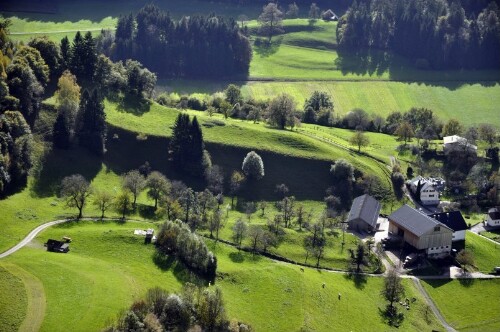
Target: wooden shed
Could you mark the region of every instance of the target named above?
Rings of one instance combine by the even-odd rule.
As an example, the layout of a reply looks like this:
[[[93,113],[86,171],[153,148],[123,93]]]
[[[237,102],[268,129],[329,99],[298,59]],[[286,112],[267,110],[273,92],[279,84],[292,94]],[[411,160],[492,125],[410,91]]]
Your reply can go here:
[[[377,227],[377,223],[381,206],[379,202],[376,199],[369,195],[365,194],[354,199],[349,213],[347,221],[350,229],[361,231],[371,232],[375,231]]]
[[[389,232],[395,235],[403,238],[405,242],[417,249],[424,251],[430,257],[436,258],[448,255],[451,251],[452,247],[453,230],[447,226],[411,207],[406,204],[389,216]]]

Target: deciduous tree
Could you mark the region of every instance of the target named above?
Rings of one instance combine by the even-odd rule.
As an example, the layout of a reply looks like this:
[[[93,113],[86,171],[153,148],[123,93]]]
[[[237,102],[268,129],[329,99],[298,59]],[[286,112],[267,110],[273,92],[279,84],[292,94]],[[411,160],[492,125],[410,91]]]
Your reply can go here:
[[[369,138],[365,135],[363,131],[357,130],[349,140],[350,144],[358,147],[358,153],[360,152],[361,148],[361,147],[365,147],[369,145]]]
[[[260,15],[258,19],[260,25],[259,32],[264,35],[268,35],[268,41],[271,42],[272,37],[276,34],[282,33],[284,31],[282,22],[283,18],[283,13],[278,9],[278,5],[275,3],[270,3],[263,7],[263,11]]]
[[[61,195],[66,199],[66,203],[68,207],[76,207],[79,212],[77,219],[80,219],[82,216],[82,212],[86,202],[92,191],[92,189],[89,183],[83,176],[79,174],[75,174],[64,178],[61,183]]]
[[[252,179],[258,180],[265,176],[264,165],[262,159],[255,151],[250,151],[245,157],[242,164],[242,170],[244,174],[245,174],[247,178]]]

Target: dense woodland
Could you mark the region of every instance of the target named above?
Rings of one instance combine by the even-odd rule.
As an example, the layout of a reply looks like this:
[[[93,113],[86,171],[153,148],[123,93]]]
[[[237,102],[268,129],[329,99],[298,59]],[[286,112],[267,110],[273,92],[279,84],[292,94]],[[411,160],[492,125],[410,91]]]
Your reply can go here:
[[[226,19],[213,15],[206,17],[198,16],[184,17],[179,21],[173,20],[168,13],[162,11],[153,5],[147,5],[135,15],[122,16],[118,21],[115,36],[103,31],[104,53],[117,60],[136,59],[140,61],[151,70],[158,73],[162,77],[203,77],[218,78],[239,75],[247,76],[252,53],[250,43],[247,37],[243,35],[237,23],[232,19]]]
[[[473,5],[470,1],[464,1],[465,8],[457,1],[435,0],[414,0],[410,1],[398,0],[362,0],[354,2],[345,15],[341,19],[337,27],[337,38],[340,46],[344,48],[357,49],[364,47],[386,50],[390,50],[414,60],[417,67],[422,69],[493,68],[500,68],[500,12],[497,3],[492,2],[476,14],[478,7]]]

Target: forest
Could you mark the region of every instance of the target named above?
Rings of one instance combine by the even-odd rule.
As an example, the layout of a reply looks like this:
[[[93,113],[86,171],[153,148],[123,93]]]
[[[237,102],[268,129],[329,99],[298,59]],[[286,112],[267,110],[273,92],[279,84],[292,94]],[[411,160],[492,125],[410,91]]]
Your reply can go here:
[[[345,16],[341,18],[337,27],[337,37],[340,47],[350,49],[361,47],[394,51],[399,54],[413,59],[416,67],[422,69],[457,69],[464,68],[471,69],[500,68],[500,31],[499,8],[496,2],[491,2],[477,14],[471,9],[478,8],[465,1],[466,8],[458,1],[434,0],[395,1],[387,0],[369,0],[367,1],[354,1]]]
[[[117,60],[134,59],[138,60],[151,70],[158,73],[160,77],[183,77],[200,78],[229,77],[237,75],[247,76],[252,53],[250,43],[247,37],[243,35],[236,21],[213,15],[206,17],[198,16],[184,17],[179,21],[173,20],[167,13],[152,5],[147,5],[135,15],[123,16],[119,18],[114,36],[107,31],[103,32],[101,37],[103,47],[102,51],[113,59]]]

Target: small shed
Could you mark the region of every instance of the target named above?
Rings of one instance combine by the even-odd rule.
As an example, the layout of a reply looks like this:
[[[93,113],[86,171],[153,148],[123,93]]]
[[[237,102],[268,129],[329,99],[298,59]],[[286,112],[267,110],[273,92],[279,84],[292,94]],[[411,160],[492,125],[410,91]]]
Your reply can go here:
[[[468,227],[460,211],[450,211],[452,212],[447,212],[431,214],[429,216],[452,229],[453,231],[452,240],[453,242],[460,241],[465,241],[466,229],[467,231]]]
[[[498,208],[490,208],[488,211],[486,222],[488,226],[493,227],[500,227],[500,209]]]
[[[324,11],[321,16],[322,16],[322,19],[326,21],[338,21],[338,17],[331,9],[327,9],[329,10]]]
[[[347,220],[349,228],[354,230],[361,231],[372,232],[376,230],[377,226],[377,222],[381,206],[380,202],[376,200],[376,199],[369,195],[365,194],[354,199]]]
[[[47,251],[53,252],[57,252],[66,253],[69,251],[69,243],[52,239],[49,239],[45,244],[46,248],[47,246]]]
[[[154,230],[152,229],[147,229],[146,231],[145,238],[145,242],[143,243],[147,244],[151,243],[153,239],[154,235]]]

